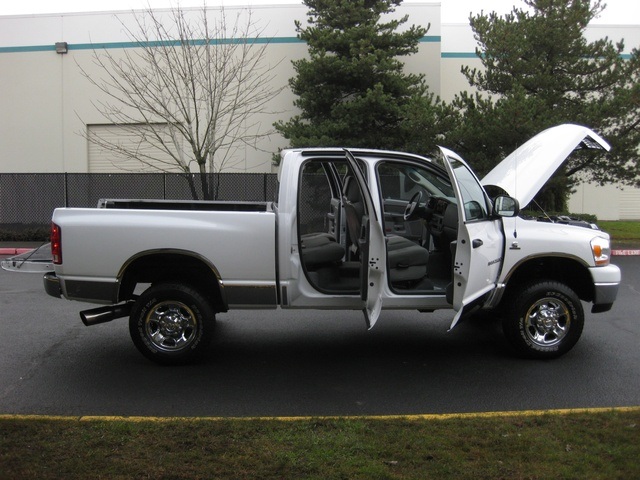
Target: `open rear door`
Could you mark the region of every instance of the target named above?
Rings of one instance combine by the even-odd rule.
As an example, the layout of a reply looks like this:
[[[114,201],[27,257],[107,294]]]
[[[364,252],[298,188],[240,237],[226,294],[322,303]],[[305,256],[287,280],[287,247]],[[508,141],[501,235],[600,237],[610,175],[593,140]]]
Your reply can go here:
[[[372,328],[379,317],[382,307],[382,292],[386,278],[386,257],[385,238],[380,219],[374,207],[373,199],[364,176],[354,156],[345,148],[346,157],[353,174],[359,185],[366,211],[361,223],[361,230],[359,240],[359,247],[361,254],[361,297],[363,301],[363,311],[368,329]]]
[[[463,316],[482,303],[482,299],[494,289],[502,266],[504,254],[504,237],[501,219],[492,216],[491,203],[480,183],[466,163],[455,152],[440,148],[455,191],[458,209],[458,229],[453,268],[453,307],[457,313],[453,320],[450,329],[454,327]]]

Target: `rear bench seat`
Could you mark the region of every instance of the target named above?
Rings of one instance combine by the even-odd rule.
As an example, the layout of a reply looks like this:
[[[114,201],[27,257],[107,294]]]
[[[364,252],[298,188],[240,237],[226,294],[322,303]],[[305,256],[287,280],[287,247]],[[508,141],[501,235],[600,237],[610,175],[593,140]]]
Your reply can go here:
[[[304,262],[307,267],[330,263],[335,263],[341,261],[345,254],[344,248],[336,242],[334,237],[328,233],[312,233],[301,236],[301,252]]]

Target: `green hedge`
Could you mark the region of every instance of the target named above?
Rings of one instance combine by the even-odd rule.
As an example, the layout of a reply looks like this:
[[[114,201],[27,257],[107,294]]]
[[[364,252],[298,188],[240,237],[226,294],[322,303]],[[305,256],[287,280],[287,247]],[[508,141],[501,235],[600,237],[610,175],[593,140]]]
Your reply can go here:
[[[49,241],[50,231],[49,227],[37,226],[39,227],[26,227],[14,229],[15,228],[0,228],[0,241],[42,242]]]

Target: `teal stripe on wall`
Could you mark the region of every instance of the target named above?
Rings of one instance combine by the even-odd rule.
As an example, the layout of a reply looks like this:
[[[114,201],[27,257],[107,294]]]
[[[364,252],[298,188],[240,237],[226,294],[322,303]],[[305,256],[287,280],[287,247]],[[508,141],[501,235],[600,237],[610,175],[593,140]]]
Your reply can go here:
[[[101,43],[68,44],[68,51],[77,50],[112,49],[136,48],[143,45],[139,42],[105,42]],[[0,47],[0,53],[30,52],[55,51],[55,45],[38,45],[36,46],[28,46]],[[250,41],[257,44],[264,44],[268,43],[279,44],[305,43],[296,37],[280,37],[271,39],[265,38],[259,38],[251,39]],[[218,44],[239,43],[243,39],[224,39],[220,40],[212,41],[213,44]],[[159,41],[157,42],[146,42],[146,46],[159,46],[164,43]],[[191,43],[195,45],[201,45],[206,42],[203,40],[195,40]],[[171,42],[165,42],[169,45],[179,45],[179,41],[173,41]]]
[[[138,42],[106,42],[102,43],[68,44],[69,51],[78,50],[109,49],[114,49],[135,48],[142,45]],[[0,53],[13,53],[34,52],[55,51],[55,45],[37,45],[33,46],[22,46],[0,47]],[[274,38],[259,38],[251,39],[250,41],[257,44],[296,44],[305,42],[296,37],[278,37]],[[421,39],[421,43],[437,43],[441,41],[441,36],[426,36]],[[214,44],[226,44],[230,43],[241,42],[243,39],[223,39],[221,40],[213,41]],[[163,42],[147,42],[146,46],[159,46]],[[194,40],[193,45],[201,45],[206,42],[203,40]],[[178,41],[173,42],[168,42],[169,45],[179,45]]]
[[[26,46],[4,47],[0,47],[0,53],[11,53],[32,52],[51,51],[55,51],[55,45],[41,45],[37,46]]]
[[[442,52],[441,54],[441,58],[452,58],[461,59],[468,58],[466,59],[473,58],[478,58],[478,57],[475,52]]]
[[[104,43],[68,44],[69,51],[78,50],[109,49],[115,49],[134,48],[140,46],[140,43],[134,42],[108,42]],[[33,46],[22,46],[0,47],[0,53],[18,53],[55,51],[55,45],[35,45]],[[279,37],[271,39],[265,38],[250,39],[257,44],[264,44],[268,43],[277,44],[301,44],[306,42],[296,37]],[[441,52],[441,58],[446,59],[474,59],[478,58],[475,52]],[[421,43],[441,43],[441,36],[426,36],[421,39]],[[225,39],[214,42],[222,44],[241,41],[241,39]],[[631,54],[621,54],[621,58],[628,60],[631,58]],[[197,45],[202,45],[205,40],[196,40],[192,42]],[[149,42],[148,45],[160,45],[162,42]],[[173,43],[177,45],[178,41]]]

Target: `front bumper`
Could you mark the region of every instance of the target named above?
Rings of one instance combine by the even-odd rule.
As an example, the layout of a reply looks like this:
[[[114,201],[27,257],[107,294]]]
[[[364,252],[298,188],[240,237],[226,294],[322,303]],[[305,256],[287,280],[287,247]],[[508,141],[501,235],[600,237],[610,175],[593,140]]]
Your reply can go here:
[[[617,297],[617,295],[621,281],[621,271],[617,265],[610,265],[603,267],[595,267],[590,269],[594,286],[594,296],[593,300],[592,313],[600,313],[610,310]]]

